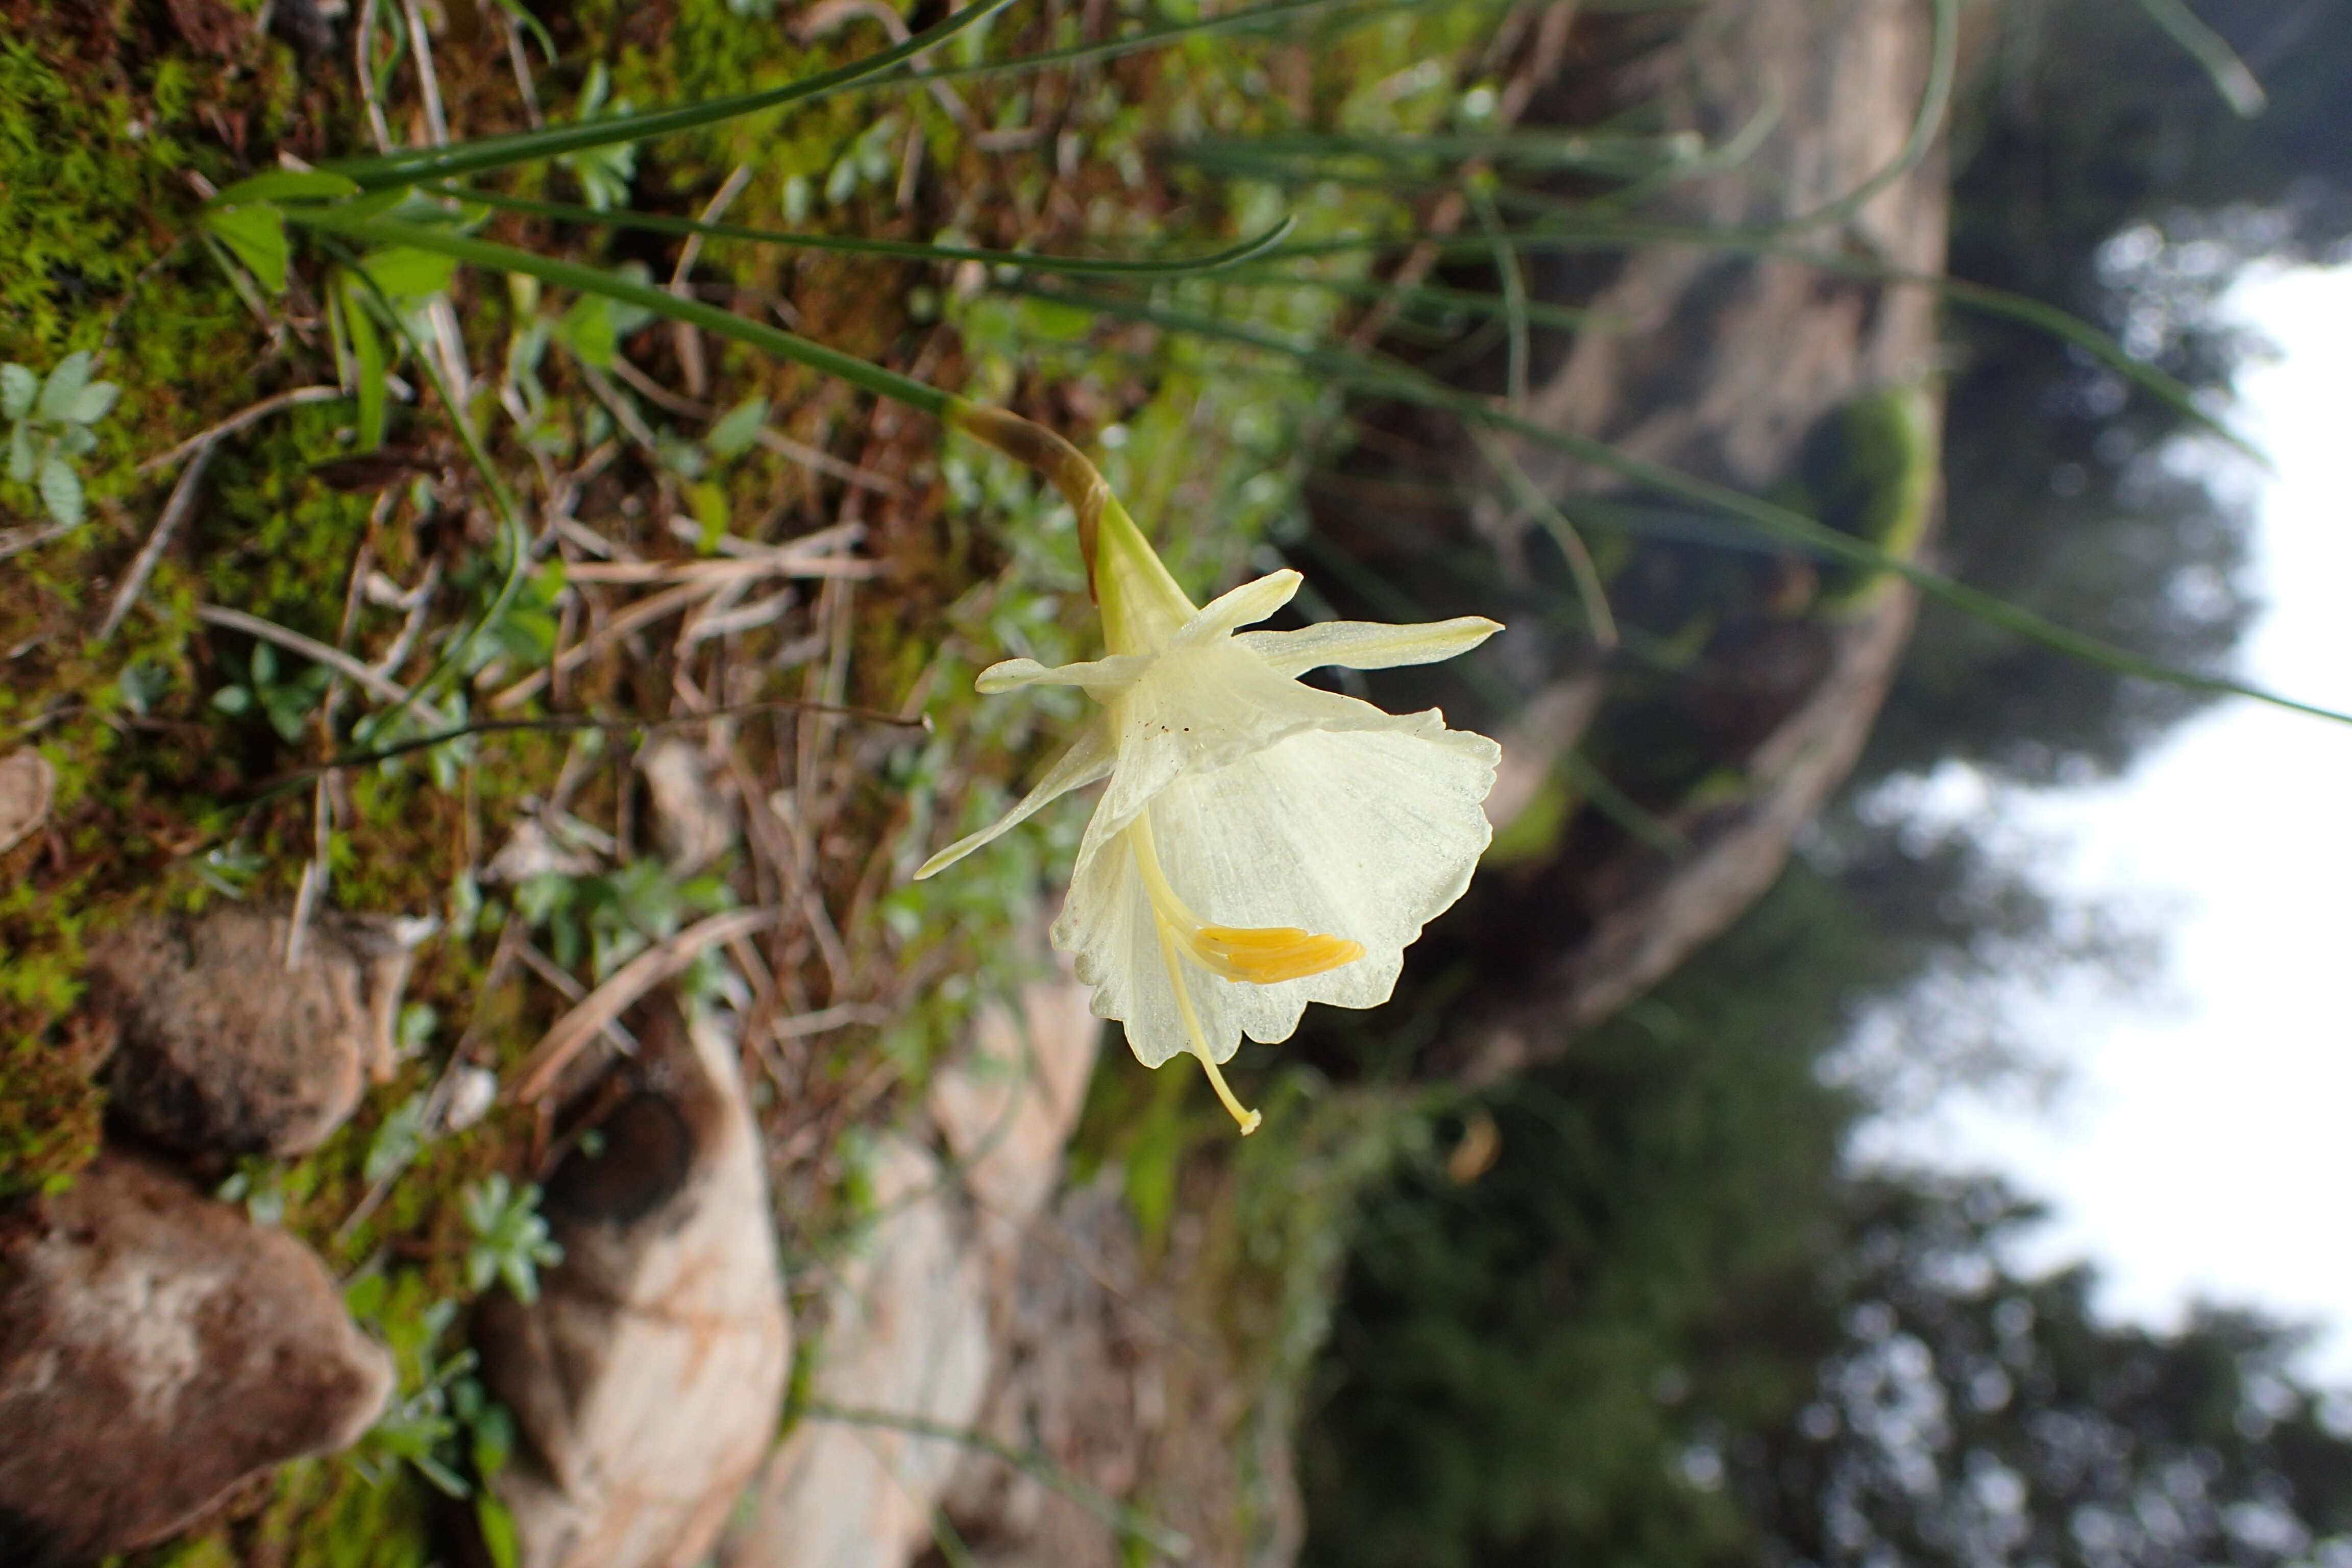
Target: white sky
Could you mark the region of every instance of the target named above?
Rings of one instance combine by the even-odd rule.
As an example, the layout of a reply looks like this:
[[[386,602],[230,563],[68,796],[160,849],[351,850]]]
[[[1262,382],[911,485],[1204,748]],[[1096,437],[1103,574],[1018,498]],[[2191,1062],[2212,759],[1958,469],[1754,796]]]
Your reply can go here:
[[[2049,1107],[1965,1097],[1918,1119],[1867,1130],[1859,1154],[1999,1171],[2054,1206],[2055,1219],[2020,1250],[2032,1267],[2089,1258],[2106,1278],[2102,1306],[2115,1315],[2171,1326],[2195,1299],[2252,1306],[2324,1329],[2306,1370],[2330,1384],[2352,1386],[2352,729],[2232,699],[2185,725],[2122,782],[2092,789],[1987,794],[1975,779],[1938,778],[1943,804],[1996,812],[2002,829],[2049,840],[2047,883],[2153,914],[2168,944],[2161,979],[2138,996],[2071,994],[2023,1005],[2026,1034],[2071,1076]],[[2260,487],[2253,581],[2267,608],[2242,652],[2240,669],[2253,684],[2352,711],[2352,268],[2272,270],[2240,284],[2228,309],[2273,341],[2282,356],[2242,372],[2235,418],[2269,452],[2279,471]]]

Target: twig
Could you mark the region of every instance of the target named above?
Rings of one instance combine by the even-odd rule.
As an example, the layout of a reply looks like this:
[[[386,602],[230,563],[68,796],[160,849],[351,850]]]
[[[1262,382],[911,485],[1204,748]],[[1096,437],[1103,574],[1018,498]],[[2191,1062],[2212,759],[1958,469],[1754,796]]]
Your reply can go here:
[[[888,1009],[870,1004],[849,1003],[837,1005],[805,1014],[783,1016],[772,1021],[767,1026],[777,1038],[796,1038],[860,1024],[878,1025],[887,1022],[891,1016]]]
[[[624,356],[616,354],[612,363],[612,370],[616,376],[649,400],[673,413],[688,418],[709,421],[719,412],[709,405],[670,391]],[[696,331],[688,323],[675,322],[681,331]]]
[[[517,949],[519,961],[571,1004],[577,1004],[585,998],[588,991],[576,978],[558,965],[534,944],[526,940]],[[633,1033],[614,1018],[603,1025],[600,1033],[617,1049],[625,1055],[635,1055],[641,1048]]]
[[[745,936],[777,923],[779,910],[757,909],[730,911],[709,917],[634,958],[558,1020],[522,1064],[513,1099],[525,1104],[538,1101],[551,1089],[554,1079],[592,1037],[657,985],[686,968],[707,947]]]
[[[32,528],[0,535],[0,560],[4,560],[73,531],[79,524],[57,524],[47,528]]]
[[[905,487],[892,479],[851,464],[763,426],[755,437],[762,447],[856,487],[887,496],[903,495]]]
[[[574,355],[572,362],[593,395],[604,405],[625,435],[646,454],[658,459],[658,438],[638,412],[622,397],[607,377],[585,360]]]
[[[563,651],[554,661],[496,694],[489,702],[493,710],[512,708],[545,689],[557,673],[566,673],[603,651],[614,641],[709,595],[730,581],[782,572],[794,575],[823,576],[834,581],[874,574],[872,563],[781,555],[763,560],[697,562],[679,564],[632,563],[598,563],[595,573],[640,574],[653,566],[653,578],[683,577],[682,584],[634,604],[587,637]],[[573,569],[581,581],[646,580],[638,576],[609,578],[590,575],[592,568],[584,566]]]
[[[139,464],[133,472],[142,476],[172,466],[234,433],[282,408],[343,397],[347,395],[338,386],[328,384],[299,387],[267,397],[165,451]]]
[[[688,392],[698,399],[708,392],[709,375],[700,331],[689,322],[673,322],[673,337]],[[716,224],[749,184],[753,166],[747,163],[737,165],[703,211],[700,222]],[[677,298],[690,297],[687,279],[699,256],[705,237],[698,233],[686,237],[668,285],[669,291]]]
[[[385,701],[407,702],[412,699],[409,690],[352,656],[286,627],[238,610],[202,604],[195,609],[198,620],[225,629],[243,632],[298,654],[351,679]],[[419,702],[419,711],[434,712],[427,705]]]
[[[679,560],[590,563],[567,566],[566,580],[584,584],[630,584],[697,583],[718,584],[746,583],[772,575],[802,578],[872,578],[880,574],[882,563],[871,559],[825,553],[803,553],[786,548],[757,554]]]
[[[523,28],[511,16],[504,18],[509,60],[522,102],[528,125],[534,131],[542,128],[543,121],[529,64]]]
[[[372,133],[381,152],[390,152],[392,145],[390,128],[376,92],[371,60],[371,53],[377,0],[362,0],[354,30],[354,69],[358,90],[362,96]]]
[[[127,616],[174,533],[192,508],[197,488],[217,446],[215,438],[206,440],[196,449],[174,486],[147,541],[131,563],[97,634],[100,643],[110,638]]]
[[[428,138],[435,146],[447,143],[448,131],[424,16],[415,0],[403,0]]]

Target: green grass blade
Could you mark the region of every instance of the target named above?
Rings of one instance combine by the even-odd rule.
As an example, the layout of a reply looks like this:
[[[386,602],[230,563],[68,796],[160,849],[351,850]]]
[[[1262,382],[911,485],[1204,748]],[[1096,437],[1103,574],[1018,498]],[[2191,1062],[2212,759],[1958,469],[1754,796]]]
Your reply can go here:
[[[1490,292],[1428,283],[1407,285],[1373,279],[1336,279],[1253,265],[1230,271],[1218,279],[1219,287],[1257,289],[1311,288],[1351,298],[1486,317],[1507,317],[1510,308],[1501,297]],[[1528,300],[1522,306],[1528,324],[1568,331],[1606,329],[1612,324],[1588,310]]]
[[[977,0],[971,5],[898,45],[835,68],[779,87],[639,115],[594,121],[361,158],[331,161],[320,166],[368,190],[394,188],[624,142],[633,142],[713,125],[751,113],[825,96],[901,66],[1008,6],[1013,0]]]
[[[2180,0],[2137,0],[2142,9],[2162,31],[2199,63],[2230,108],[2242,118],[2253,118],[2267,107],[2267,95],[2252,73],[2222,37],[2205,24]]]
[[[1507,398],[1513,411],[1524,412],[1528,401],[1530,353],[1528,292],[1518,254],[1505,228],[1494,202],[1489,179],[1474,178],[1465,183],[1465,195],[1482,234],[1487,240],[1501,289],[1507,333]]]
[[[768,229],[616,209],[605,210],[443,185],[436,191],[463,202],[545,219],[680,236],[692,236],[856,254],[876,255],[925,262],[976,262],[1046,272],[1098,275],[1161,276],[1218,271],[1259,258],[1279,245],[1296,226],[1296,219],[1286,218],[1256,237],[1214,253],[1161,260],[1077,258]]]
[[[407,247],[445,256],[465,264],[537,278],[542,281],[635,305],[673,321],[683,321],[803,365],[935,416],[942,414],[954,399],[939,389],[797,335],[622,276],[441,228],[380,218],[338,221],[332,208],[290,210],[289,220],[362,245]]]
[[[877,1427],[962,1445],[990,1455],[1050,1488],[1129,1541],[1181,1561],[1190,1557],[1193,1546],[1187,1536],[1081,1482],[1043,1455],[1016,1448],[980,1430],[936,1422],[919,1415],[811,1402],[804,1410],[808,1417],[858,1426]]]
[[[2150,661],[1887,552],[1789,509],[1616,450],[1607,444],[1546,427],[1399,365],[1351,352],[1306,344],[1211,318],[1129,300],[1015,285],[1013,291],[1032,293],[1178,331],[1292,356],[1316,374],[1371,395],[1409,401],[1546,446],[1656,491],[1707,507],[1766,537],[1861,568],[1893,573],[1927,595],[1991,624],[2113,671],[2215,695],[2239,696],[2308,715],[2352,724],[2352,715],[2237,681]]]
[[[2134,358],[2110,335],[2061,308],[2017,293],[1945,276],[1904,270],[1864,258],[1778,240],[1766,230],[1713,229],[1611,218],[1591,220],[1549,197],[1506,191],[1497,195],[1501,204],[1570,214],[1567,224],[1511,229],[1512,241],[1521,252],[1623,248],[1641,246],[1679,246],[1800,261],[1821,269],[1886,284],[1928,288],[1960,307],[2028,324],[2076,347],[2268,470],[2273,466],[2258,445],[2200,405],[2189,389],[2153,364]],[[1393,249],[1394,238],[1369,237],[1287,244],[1272,252],[1274,259],[1315,259],[1349,252]],[[1448,257],[1474,258],[1486,252],[1484,237],[1465,236],[1433,242]]]
[[[1580,533],[1554,500],[1535,483],[1499,435],[1481,425],[1472,425],[1471,432],[1489,464],[1519,504],[1534,516],[1566,558],[1594,645],[1604,652],[1614,650],[1621,637],[1598,569]]]
[[[1943,125],[1948,112],[1958,64],[1959,27],[1959,0],[1933,0],[1929,71],[1915,117],[1905,143],[1891,162],[1852,190],[1820,207],[1769,226],[1768,233],[1790,233],[1841,220],[1858,211],[1891,185],[1909,174],[1927,154]]]
[[[929,79],[957,79],[1012,74],[1123,56],[1195,37],[1261,28],[1325,11],[1345,11],[1337,21],[1347,26],[1420,7],[1426,0],[1278,0],[1275,3],[1189,21],[1145,28],[1113,39],[1046,50],[1001,60],[931,68],[919,76],[908,75],[874,85],[895,85]],[[1511,0],[1494,0],[1491,9],[1505,10]]]

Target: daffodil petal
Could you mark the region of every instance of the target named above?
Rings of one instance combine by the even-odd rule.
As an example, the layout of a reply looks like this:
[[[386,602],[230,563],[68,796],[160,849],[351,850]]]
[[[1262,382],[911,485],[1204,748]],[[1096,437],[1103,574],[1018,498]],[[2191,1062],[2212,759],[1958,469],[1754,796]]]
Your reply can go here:
[[[1501,628],[1501,624],[1483,616],[1465,616],[1435,623],[1403,625],[1351,621],[1325,622],[1293,631],[1242,633],[1233,641],[1258,657],[1278,674],[1291,679],[1315,668],[1328,666],[1370,669],[1443,661],[1475,648]]]
[[[1078,977],[1094,987],[1094,1012],[1126,1024],[1130,1045],[1147,1067],[1192,1047],[1173,986],[1187,986],[1213,1060],[1227,1060],[1244,1035],[1271,1044],[1289,1037],[1308,1001],[1366,1008],[1386,1001],[1401,971],[1402,948],[1464,890],[1490,835],[1482,807],[1500,752],[1486,737],[1450,730],[1432,712],[1390,718],[1388,727],[1301,731],[1226,766],[1180,774],[1149,800],[1155,841],[1173,887],[1201,917],[1224,926],[1298,927],[1363,945],[1362,956],[1318,973],[1265,984],[1224,980],[1188,963],[1170,978],[1142,879],[1123,835],[1103,832],[1108,797],[1089,829],[1054,942],[1076,956]]]
[[[915,879],[924,879],[991,842],[1068,792],[1092,783],[1110,773],[1118,759],[1107,718],[1098,716],[1084,726],[1072,744],[1019,804],[991,826],[955,843],[930,858],[915,874]]]
[[[1179,776],[1223,767],[1304,731],[1412,728],[1427,716],[1394,716],[1356,699],[1307,687],[1276,674],[1260,659],[1225,639],[1204,647],[1170,651],[1111,706],[1119,764],[1097,810],[1096,823],[1105,835],[1120,831],[1148,802]]]
[[[1242,1030],[1232,1005],[1234,986],[1181,957],[1170,963],[1135,858],[1123,837],[1114,837],[1100,854],[1082,854],[1067,900],[1052,931],[1055,946],[1073,953],[1077,979],[1091,987],[1090,1006],[1096,1016],[1122,1023],[1131,1049],[1144,1067],[1154,1068],[1196,1048],[1175,988],[1184,986],[1213,1060],[1228,1061],[1238,1047]]]
[[[981,672],[974,688],[982,694],[992,695],[1027,685],[1076,685],[1100,698],[1114,694],[1130,685],[1148,668],[1150,660],[1141,656],[1112,656],[1102,659],[1049,668],[1026,658],[1003,660]]]
[[[1202,608],[1173,636],[1171,647],[1197,647],[1232,633],[1237,627],[1265,620],[1294,598],[1303,580],[1296,570],[1283,569],[1234,588]]]

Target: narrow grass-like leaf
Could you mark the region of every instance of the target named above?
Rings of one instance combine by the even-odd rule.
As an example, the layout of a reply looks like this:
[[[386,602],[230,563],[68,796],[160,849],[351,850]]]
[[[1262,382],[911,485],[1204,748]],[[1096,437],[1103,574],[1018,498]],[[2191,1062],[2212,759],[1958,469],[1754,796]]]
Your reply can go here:
[[[1519,506],[1527,510],[1547,531],[1566,560],[1596,647],[1606,652],[1615,647],[1619,640],[1618,629],[1595,563],[1580,533],[1555,500],[1535,483],[1501,437],[1482,426],[1473,426],[1470,430],[1488,462]]]
[[[280,169],[267,171],[235,183],[216,193],[205,205],[207,208],[236,205],[247,203],[305,200],[331,200],[360,194],[361,186],[345,176],[320,170],[299,171]]]
[[[1399,364],[1348,351],[1286,342],[1280,336],[1211,318],[1111,296],[1074,297],[1065,290],[1036,290],[1062,294],[1068,302],[1211,339],[1237,342],[1293,357],[1318,374],[1360,391],[1439,409],[1567,454],[1652,489],[1706,506],[1771,539],[1853,565],[1897,574],[1927,595],[2002,628],[2113,671],[2212,694],[2240,696],[2316,717],[2352,724],[2352,714],[2296,700],[2238,681],[2151,661],[1984,593],[1783,507],[1617,450],[1605,443],[1549,428]]]
[[[348,223],[340,221],[330,208],[297,212],[293,220],[357,243],[414,247],[467,264],[537,278],[545,282],[635,305],[668,319],[685,321],[934,415],[943,414],[954,399],[941,390],[806,339],[691,299],[675,296],[652,285],[521,248],[433,227],[383,219]]]
[[[1334,279],[1254,265],[1220,277],[1219,287],[1260,289],[1307,288],[1354,298],[1486,317],[1506,317],[1510,310],[1502,298],[1491,292],[1428,283],[1406,285],[1372,279]],[[1609,324],[1587,310],[1528,300],[1523,305],[1528,324],[1570,331],[1604,328]]]
[[[1018,1449],[982,1431],[932,1421],[921,1415],[841,1406],[813,1401],[804,1408],[807,1416],[852,1426],[876,1427],[960,1444],[988,1454],[1045,1485],[1119,1533],[1124,1539],[1180,1561],[1191,1557],[1193,1545],[1187,1536],[1083,1483],[1042,1455]]]
[[[1791,233],[1842,220],[1858,211],[1885,190],[1911,173],[1931,149],[1947,116],[1958,62],[1960,0],[1931,0],[1932,20],[1929,69],[1915,117],[1903,146],[1890,163],[1848,192],[1821,206],[1767,226],[1765,233]]]
[[[2070,343],[2266,468],[2273,467],[2261,447],[2200,405],[2188,388],[2154,365],[2133,357],[2109,334],[2060,308],[2020,294],[1937,274],[1907,271],[1869,258],[1773,238],[1767,231],[1705,228],[1609,218],[1586,219],[1571,216],[1567,224],[1510,229],[1513,243],[1523,252],[1627,248],[1641,246],[1678,246],[1794,260],[1827,271],[1887,284],[1927,288],[1966,309],[2021,322]],[[1304,259],[1394,247],[1394,239],[1371,237],[1292,243],[1276,248],[1275,259]],[[1433,242],[1447,257],[1475,258],[1486,247],[1484,237],[1464,236]],[[1507,191],[1498,194],[1498,202],[1570,211],[1549,198]]]
[[[2262,114],[2267,104],[2266,93],[2247,66],[2221,36],[2205,24],[2180,0],[2137,0],[2142,9],[2161,30],[2196,60],[2232,110],[2244,119]]]
[[[1013,0],[979,0],[897,46],[780,87],[638,115],[593,121],[361,158],[332,161],[322,166],[370,191],[397,187],[702,128],[790,103],[820,98],[900,66],[1003,9]]]
[[[690,236],[931,262],[971,261],[1047,272],[1114,275],[1176,275],[1220,270],[1258,258],[1280,245],[1297,225],[1288,216],[1255,237],[1215,252],[1161,260],[1079,258],[770,229],[617,209],[601,209],[442,185],[438,192],[475,205],[551,220],[680,236]]]
[[[1483,235],[1487,238],[1502,293],[1507,333],[1507,396],[1511,408],[1523,412],[1528,399],[1530,353],[1527,290],[1518,256],[1507,233],[1494,202],[1488,179],[1474,178],[1465,183],[1465,193]]]
[[[1352,162],[1381,168],[1397,165],[1457,164],[1475,160],[1498,167],[1633,177],[1701,155],[1705,148],[1692,134],[1617,135],[1580,132],[1489,134],[1444,133],[1375,137],[1317,133],[1198,142],[1170,148],[1167,156],[1204,167],[1276,176],[1320,177],[1339,163]]]
[[[1350,25],[1422,7],[1427,0],[1279,0],[1275,4],[1226,12],[1185,22],[1142,28],[1121,37],[1095,43],[1064,47],[1002,59],[930,68],[919,77],[911,75],[864,85],[901,85],[927,79],[958,79],[1013,74],[1121,56],[1167,45],[1186,37],[1232,31],[1259,30],[1320,12],[1344,12],[1331,20],[1336,25]],[[1512,0],[1492,0],[1491,10],[1507,10]],[[1667,8],[1678,7],[1686,0],[1670,0]]]
[[[282,294],[286,287],[290,255],[280,209],[266,202],[204,209],[202,216],[203,226],[247,268],[268,295]]]

